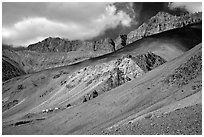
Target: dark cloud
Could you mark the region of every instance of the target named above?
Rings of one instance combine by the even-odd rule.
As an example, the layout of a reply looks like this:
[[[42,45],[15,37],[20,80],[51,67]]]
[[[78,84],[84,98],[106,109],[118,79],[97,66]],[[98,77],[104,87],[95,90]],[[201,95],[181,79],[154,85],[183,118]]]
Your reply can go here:
[[[178,3],[180,2],[175,2],[171,3],[167,2],[142,2],[140,3],[138,2],[133,4],[133,7],[136,14],[136,18],[135,19],[141,22],[138,24],[140,24],[147,21],[149,18],[155,15],[160,11],[167,12],[173,15],[180,15],[184,13],[190,12],[190,13],[198,11],[201,11],[202,7],[202,4],[198,2],[191,2],[193,3],[186,2]]]
[[[141,3],[134,3],[133,6],[134,9],[136,14],[137,14],[136,16],[136,20],[139,20],[141,24],[143,22],[144,22],[150,18],[151,17],[158,13],[160,11],[166,11],[166,10],[168,7],[168,3],[162,2],[143,2]]]
[[[190,13],[198,12],[202,12],[202,3],[200,2],[171,2],[171,4],[170,2],[168,6],[169,8],[170,9],[174,11],[178,11],[177,10],[181,11],[183,11],[181,10],[186,11]]]
[[[130,16],[134,17],[134,22],[130,27],[119,26],[115,29],[110,29],[106,30],[104,34],[99,36],[93,39],[99,39],[103,38],[108,37],[115,39],[118,35],[119,34],[128,34],[130,31],[135,29],[143,23],[148,21],[152,16],[156,15],[159,11],[167,12],[173,15],[180,15],[189,12],[201,11],[202,7],[202,5],[203,4],[194,2],[190,3],[186,2],[181,3],[175,2],[176,3],[162,2],[137,2],[133,3],[117,3],[116,6],[118,11],[121,10],[126,11],[124,12],[129,13]],[[130,9],[131,7],[133,10],[133,11]],[[133,15],[134,12],[134,16]]]
[[[127,34],[134,29],[135,29],[134,25],[128,26],[130,27],[125,27],[121,25],[118,25],[116,28],[108,29],[107,28],[103,34],[93,38],[90,40],[98,40],[106,38],[110,38],[114,40],[115,39],[120,35],[123,34]]]
[[[168,4],[170,3],[162,2],[134,2],[136,3],[132,3],[130,7],[130,3],[117,3],[116,6],[118,10],[120,10],[125,11],[125,12],[130,14],[133,18],[134,16],[134,23],[131,26],[131,27],[118,26],[117,29],[110,29],[106,30],[104,34],[95,38],[96,39],[100,39],[105,37],[109,37],[115,39],[118,35],[119,34],[126,34],[130,32],[131,30],[135,29],[144,22],[145,22],[151,17],[155,15],[160,11],[169,11]],[[133,17],[132,13],[134,13],[134,15]],[[132,10],[130,9],[131,7],[132,9]]]

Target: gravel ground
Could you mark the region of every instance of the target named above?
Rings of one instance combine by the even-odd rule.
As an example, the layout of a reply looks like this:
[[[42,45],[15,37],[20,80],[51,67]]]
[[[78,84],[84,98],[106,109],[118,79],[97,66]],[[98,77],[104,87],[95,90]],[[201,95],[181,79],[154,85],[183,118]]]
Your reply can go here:
[[[147,117],[138,121],[134,123],[130,123],[116,128],[111,130],[112,131],[103,131],[102,134],[114,134],[119,135],[117,134],[126,135],[136,134],[153,135],[159,135],[163,134],[168,135],[202,135],[202,105],[200,105],[196,104],[196,105],[180,109],[178,109],[172,112],[158,116],[151,117]]]

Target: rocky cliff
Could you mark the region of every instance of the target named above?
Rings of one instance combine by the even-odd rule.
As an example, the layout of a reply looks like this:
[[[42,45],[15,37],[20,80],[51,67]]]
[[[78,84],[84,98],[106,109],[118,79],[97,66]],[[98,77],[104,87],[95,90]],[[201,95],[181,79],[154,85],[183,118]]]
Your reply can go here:
[[[165,12],[158,12],[156,15],[151,18],[146,22],[145,22],[136,29],[132,31],[128,34],[121,34],[114,40],[110,39],[112,38],[107,38],[96,41],[90,41],[70,40],[58,38],[59,37],[55,38],[50,37],[45,39],[42,41],[28,46],[28,50],[30,50],[40,52],[60,52],[81,51],[103,51],[108,52],[106,53],[112,52],[125,46],[135,41],[144,37],[159,33],[165,31],[176,28],[179,28],[187,25],[193,23],[198,22],[202,20],[202,13],[185,14],[180,16],[175,16]]]
[[[90,92],[88,93],[83,95],[83,97],[72,104],[84,103],[102,94],[120,86],[127,82],[132,80],[141,76],[147,72],[161,65],[166,62],[166,61],[159,56],[155,55],[154,53],[148,52],[148,53],[135,56],[130,55],[126,55],[114,60],[110,61],[109,62],[83,68],[76,72],[72,74],[69,78],[71,82],[66,82],[66,87],[70,90],[74,89],[75,88],[80,85],[82,85],[86,82],[86,88],[88,87],[92,87]],[[58,76],[54,78],[60,78],[60,75],[58,75]]]
[[[185,26],[192,23],[198,22],[202,20],[202,13],[185,14],[180,16],[172,15],[168,13],[164,12],[158,12],[156,15],[151,18],[146,22],[145,22],[136,29],[132,31],[128,34],[121,34],[114,40],[107,38],[96,41],[88,41],[72,40],[72,41],[64,39],[58,38],[52,38],[50,37],[42,41],[28,46],[28,50],[36,51],[41,52],[60,52],[81,51],[104,51],[107,53],[112,52],[121,48],[141,38],[155,34],[166,31],[171,29],[178,28]]]
[[[29,45],[27,49],[32,51],[43,52],[41,53],[50,52],[63,52],[80,51],[102,51],[111,52],[115,50],[112,42],[113,40],[109,38],[102,39],[98,41],[87,41],[73,40],[71,41],[66,39],[56,38],[49,37],[40,42]]]
[[[2,59],[2,81],[5,81],[14,77],[15,77],[26,74],[24,70],[20,67],[18,63],[12,60],[5,56],[3,56]]]
[[[198,22],[202,20],[202,14],[201,12],[197,13],[190,14],[186,14],[179,16],[175,16],[165,12],[158,12],[156,15],[149,19],[147,23],[144,23],[135,30],[131,31],[127,36],[127,42],[125,43],[129,44],[135,41],[144,37],[148,36],[162,32],[172,29],[177,28],[179,28],[187,25],[190,24]]]
[[[164,59],[159,56],[154,54],[155,53],[149,52],[148,53],[136,56],[137,57],[133,57],[133,59],[140,67],[141,68],[146,72],[151,70],[157,67],[166,62]]]

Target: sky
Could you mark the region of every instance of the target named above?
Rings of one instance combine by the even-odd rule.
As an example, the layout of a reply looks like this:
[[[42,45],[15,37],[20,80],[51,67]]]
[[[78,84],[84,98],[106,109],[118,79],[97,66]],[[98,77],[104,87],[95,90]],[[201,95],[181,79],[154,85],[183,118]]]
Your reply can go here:
[[[173,2],[175,3],[160,2],[148,3],[150,2],[138,3],[126,3],[88,2],[67,2],[61,3],[57,2],[51,3],[53,2],[27,2],[17,2],[19,3],[11,2],[3,2],[2,7],[2,40],[4,44],[9,44],[14,46],[22,46],[26,47],[30,44],[35,43],[44,39],[48,37],[58,37],[65,38],[71,40],[94,40],[103,38],[108,37],[114,39],[120,34],[126,34],[132,30],[137,28],[140,24],[146,21],[146,20],[160,11],[164,11],[168,12],[172,14],[179,14],[183,12],[188,12],[192,13],[202,11],[202,3],[184,2]]]

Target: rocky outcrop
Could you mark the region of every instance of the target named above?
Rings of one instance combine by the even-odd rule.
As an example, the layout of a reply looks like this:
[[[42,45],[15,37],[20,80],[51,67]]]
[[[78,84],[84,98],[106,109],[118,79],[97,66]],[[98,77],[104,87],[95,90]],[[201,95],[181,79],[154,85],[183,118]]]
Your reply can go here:
[[[87,95],[83,97],[83,102],[82,100],[83,103],[88,101],[89,100],[90,100],[97,97],[98,96],[98,92],[95,90],[89,94],[87,94]]]
[[[114,68],[114,69],[111,74],[107,82],[109,84],[109,88],[112,89],[119,86],[123,84],[127,81],[131,79],[127,77],[126,77],[123,71],[122,71],[118,68]]]
[[[10,79],[14,77],[20,76],[26,74],[22,68],[20,67],[18,63],[17,63],[13,60],[12,60],[7,57],[3,56],[2,59],[2,81],[5,81]]]
[[[58,67],[61,66],[72,64],[87,59],[102,55],[106,53],[105,51],[103,52],[97,52],[82,51],[84,52],[78,51],[72,52],[60,53],[56,52],[52,53],[46,52],[48,53],[40,53],[33,51],[23,50],[25,51],[23,51],[4,50],[2,52],[3,56],[8,57],[12,60],[14,60],[20,67],[23,70],[27,73],[31,73],[40,71],[45,69]]]
[[[143,23],[142,25],[137,28],[137,29],[130,32],[127,36],[127,44],[129,44],[135,41],[144,37],[145,35],[148,24],[147,23]]]
[[[94,41],[93,44],[94,42],[93,47],[94,45],[94,51],[106,51],[107,53],[115,51],[115,44],[113,40],[109,38],[104,38],[106,39],[102,39],[98,41]]]
[[[103,39],[96,41],[87,41],[73,40],[71,41],[66,39],[56,38],[49,37],[40,42],[33,44],[29,45],[27,49],[30,50],[40,52],[60,52],[81,51],[106,51],[106,53],[112,52],[133,42],[144,37],[159,33],[165,31],[176,28],[179,28],[187,25],[193,23],[198,22],[202,20],[202,13],[199,13],[187,14],[179,16],[175,16],[165,12],[158,12],[157,14],[148,20],[148,22],[144,23],[136,29],[132,31],[127,35],[126,34],[120,35],[113,41],[112,39],[108,38]]]
[[[115,50],[114,45],[112,42],[113,40],[108,38],[102,39],[98,41],[87,41],[73,40],[71,41],[66,39],[56,38],[49,37],[40,42],[33,44],[29,45],[27,49],[32,51],[43,52],[43,53],[50,52],[63,52],[80,51],[102,51],[111,52]]]
[[[82,42],[78,40],[74,41],[71,41],[59,38],[58,37],[56,38],[48,37],[50,38],[47,38],[40,42],[33,44],[32,44],[28,46],[28,50],[30,50],[40,52],[64,52],[75,51],[80,48],[81,43]]]
[[[179,28],[187,25],[190,24],[198,22],[202,20],[202,14],[201,12],[197,13],[190,14],[186,14],[179,16],[175,16],[165,12],[158,12],[156,15],[149,19],[150,20],[146,23],[144,23],[135,30],[131,31],[127,36],[127,42],[125,43],[129,44],[135,41],[144,37],[159,33],[172,29],[177,28]]]
[[[174,16],[170,14],[164,12],[160,12],[155,15],[157,16],[152,17],[149,21],[146,31],[145,36],[149,36],[154,34],[166,31],[171,29],[178,28],[185,26],[192,23],[199,22],[202,18],[202,17],[201,13],[187,14],[180,16]]]
[[[120,86],[127,82],[139,77],[143,75],[144,73],[149,71],[153,69],[166,62],[165,60],[151,52],[149,52],[145,54],[138,55],[134,57],[131,55],[126,55],[114,60],[108,62],[87,67],[80,70],[72,74],[69,78],[70,82],[66,84],[67,89],[70,90],[74,89],[77,86],[81,84],[86,84],[86,88],[91,89],[87,94],[82,96],[84,97],[79,101],[85,103],[86,102],[102,94]]]
[[[121,35],[119,35],[115,40],[115,45],[117,51],[119,49],[126,46],[127,45],[126,40],[127,42],[127,35],[125,34]]]
[[[150,71],[155,68],[166,62],[164,59],[159,56],[154,54],[155,53],[149,52],[148,53],[136,56],[137,57],[133,57],[133,59],[143,71],[147,72]]]
[[[173,74],[170,75],[163,81],[169,85],[178,85],[176,86],[180,87],[187,84],[193,79],[197,77],[198,75],[202,75],[202,52],[201,51],[197,53],[199,54],[193,56],[187,61],[183,64],[181,65],[177,68],[175,70],[173,73]],[[202,85],[201,86],[202,88]]]

